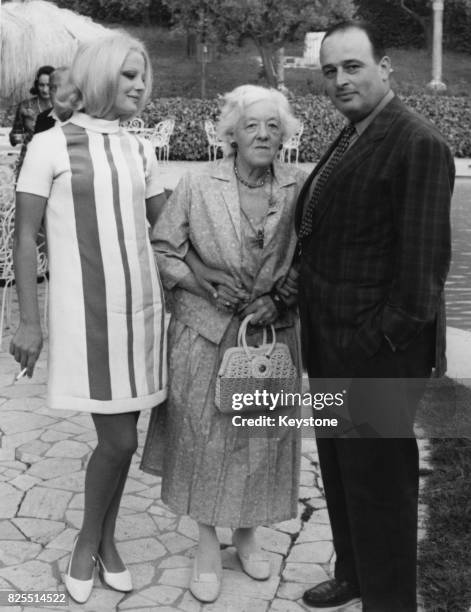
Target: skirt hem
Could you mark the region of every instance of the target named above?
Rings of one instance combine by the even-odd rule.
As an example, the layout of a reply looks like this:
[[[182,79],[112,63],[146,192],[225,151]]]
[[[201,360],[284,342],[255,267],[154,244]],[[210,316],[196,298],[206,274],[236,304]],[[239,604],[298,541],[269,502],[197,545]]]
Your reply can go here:
[[[267,526],[286,521],[291,520],[297,517],[297,510],[290,513],[281,514],[274,517],[265,518],[256,522],[252,521],[240,521],[236,522],[226,521],[215,523],[213,519],[210,519],[206,516],[196,516],[197,513],[178,510],[177,507],[167,501],[166,502],[162,496],[161,500],[173,513],[179,516],[188,516],[196,522],[216,527],[237,529],[235,528],[253,528],[261,526]]]

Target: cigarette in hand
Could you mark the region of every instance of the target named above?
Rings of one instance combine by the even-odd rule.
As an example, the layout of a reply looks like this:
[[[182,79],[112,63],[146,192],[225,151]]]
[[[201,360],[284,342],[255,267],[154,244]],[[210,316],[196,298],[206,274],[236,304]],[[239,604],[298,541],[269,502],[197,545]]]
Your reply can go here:
[[[28,370],[27,366],[26,368],[25,366],[14,378],[13,383],[15,383],[21,379],[23,377],[24,377]]]

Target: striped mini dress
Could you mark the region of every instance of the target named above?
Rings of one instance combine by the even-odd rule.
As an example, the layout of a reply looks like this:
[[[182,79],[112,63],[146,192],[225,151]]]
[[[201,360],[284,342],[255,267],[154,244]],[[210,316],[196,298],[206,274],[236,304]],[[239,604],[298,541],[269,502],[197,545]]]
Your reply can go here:
[[[50,277],[49,302],[48,405],[52,408],[110,414],[128,412],[152,407],[165,400],[167,379],[166,360],[165,316],[163,292],[149,237],[145,200],[163,192],[155,154],[149,142],[128,133],[115,121],[93,118],[83,113],[76,113],[67,123],[36,135],[30,142],[16,190],[48,198],[45,212]]]

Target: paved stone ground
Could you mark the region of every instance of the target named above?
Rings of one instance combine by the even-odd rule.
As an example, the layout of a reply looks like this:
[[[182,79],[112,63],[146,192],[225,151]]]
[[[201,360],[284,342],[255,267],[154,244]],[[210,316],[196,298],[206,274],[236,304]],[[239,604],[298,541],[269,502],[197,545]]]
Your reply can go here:
[[[325,579],[332,573],[333,548],[320,475],[315,440],[308,437],[303,440],[299,513],[296,519],[258,530],[260,542],[271,558],[274,571],[269,581],[256,582],[243,573],[231,544],[231,530],[219,529],[223,552],[223,588],[217,603],[203,606],[192,597],[187,588],[197,536],[195,524],[188,518],[175,516],[160,501],[160,479],[139,471],[139,452],[134,458],[124,495],[117,527],[118,547],[133,576],[135,590],[130,594],[121,594],[103,586],[96,575],[93,594],[86,605],[69,604],[68,609],[95,612],[121,611],[150,612],[300,612],[307,610],[300,598],[305,589]],[[15,589],[25,591],[62,589],[61,576],[66,567],[74,536],[80,526],[82,517],[84,472],[88,456],[95,443],[95,434],[90,417],[84,414],[49,410],[45,407],[47,342],[31,381],[23,379],[12,386],[13,376],[18,370],[7,350],[9,339],[7,335],[0,356],[0,589]],[[139,425],[141,444],[144,438],[148,416],[143,413]],[[427,466],[426,441],[421,442],[422,465]],[[420,508],[420,535],[423,535],[424,507]],[[361,606],[343,607],[342,612],[360,611]],[[26,607],[27,612],[43,612],[49,608]],[[0,610],[11,612],[22,609],[0,606]],[[16,307],[13,299],[13,322]]]

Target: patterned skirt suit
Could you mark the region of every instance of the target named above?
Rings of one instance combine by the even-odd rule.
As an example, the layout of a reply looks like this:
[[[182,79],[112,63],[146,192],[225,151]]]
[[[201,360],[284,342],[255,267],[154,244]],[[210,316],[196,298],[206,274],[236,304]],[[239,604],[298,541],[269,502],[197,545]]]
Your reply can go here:
[[[214,404],[216,377],[225,350],[236,345],[240,321],[238,316],[219,311],[207,300],[178,287],[178,281],[190,272],[184,260],[190,243],[205,263],[223,270],[238,280],[251,294],[253,299],[267,292],[286,276],[292,261],[295,244],[293,217],[296,197],[305,178],[303,173],[294,168],[275,165],[273,186],[264,197],[270,196],[270,206],[264,226],[264,244],[262,249],[256,239],[256,231],[241,213],[237,183],[233,169],[233,162],[229,159],[182,178],[163,210],[154,231],[154,245],[163,280],[172,297],[172,315],[169,326],[169,393],[167,403],[153,413],[141,467],[148,472],[162,474],[162,499],[175,513],[188,515],[201,523],[235,528],[269,524],[293,518],[297,515],[300,451],[300,431],[288,428],[275,428],[272,436],[262,432],[258,437],[233,425],[231,414],[221,414]],[[299,338],[295,312],[276,323],[276,341],[288,344],[294,363],[299,367]],[[248,342],[255,345],[261,341],[261,331],[256,330]]]

